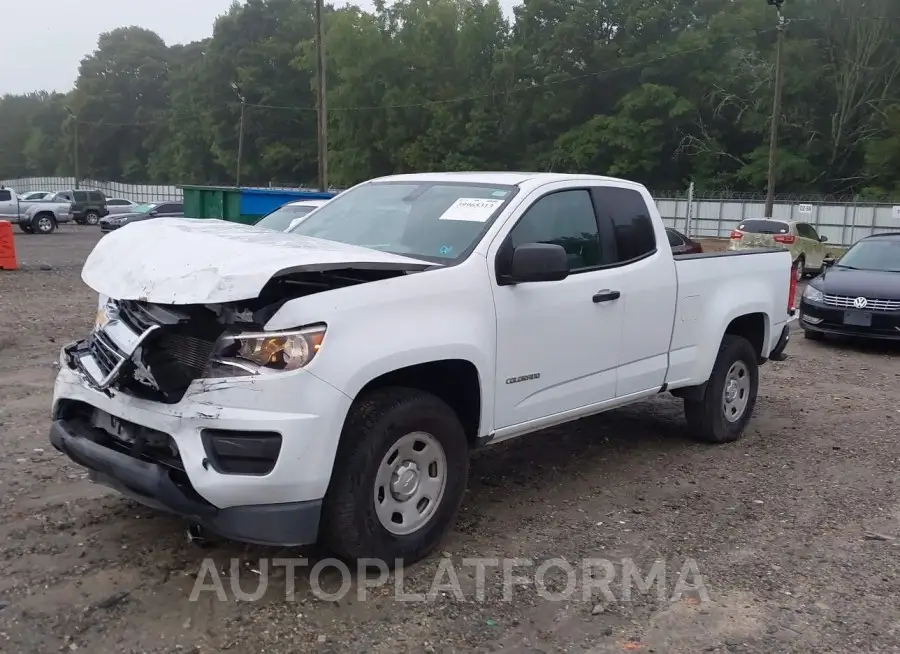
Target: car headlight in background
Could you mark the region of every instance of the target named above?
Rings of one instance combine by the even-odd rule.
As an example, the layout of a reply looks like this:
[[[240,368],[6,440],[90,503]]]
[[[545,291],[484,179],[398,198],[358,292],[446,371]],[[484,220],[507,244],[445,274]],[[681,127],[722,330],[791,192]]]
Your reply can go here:
[[[821,290],[817,289],[810,285],[807,285],[803,293],[804,298],[813,302],[822,302],[824,298],[824,294]]]
[[[317,324],[297,329],[274,332],[251,332],[223,335],[215,346],[211,361],[204,375],[208,378],[243,376],[282,372],[300,369],[309,364],[319,351],[326,333],[326,324]]]

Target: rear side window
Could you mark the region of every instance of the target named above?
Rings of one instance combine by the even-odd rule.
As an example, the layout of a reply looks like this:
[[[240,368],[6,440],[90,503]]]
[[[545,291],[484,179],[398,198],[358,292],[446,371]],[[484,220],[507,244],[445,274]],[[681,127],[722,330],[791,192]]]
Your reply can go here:
[[[747,220],[740,223],[737,228],[740,231],[747,233],[772,234],[787,234],[791,231],[789,224],[784,222],[762,219],[757,219],[753,220]]]
[[[12,196],[11,191],[10,191],[6,189],[0,189],[0,201],[10,201],[12,200]]]
[[[593,190],[599,218],[611,225],[617,250],[616,262],[620,263],[638,259],[653,253],[656,249],[656,236],[649,210],[641,194],[637,191],[625,188],[607,187],[598,187]]]
[[[567,190],[549,194],[537,200],[525,213],[512,231],[510,237],[513,248],[530,243],[542,243],[561,245],[568,254],[570,268],[574,273],[581,269],[598,266],[602,263],[602,259],[598,229],[590,195],[587,190]]]
[[[126,206],[130,204],[125,200],[117,199],[116,199],[112,199],[107,201],[107,204],[111,206]]]
[[[88,197],[87,193],[82,191],[75,191],[73,194],[74,200],[77,202],[86,202]]]
[[[101,203],[105,201],[105,197],[102,193],[98,192],[89,192],[88,194],[90,202],[96,202]]]
[[[178,213],[183,212],[183,204],[171,203],[159,205],[156,209],[159,213]]]

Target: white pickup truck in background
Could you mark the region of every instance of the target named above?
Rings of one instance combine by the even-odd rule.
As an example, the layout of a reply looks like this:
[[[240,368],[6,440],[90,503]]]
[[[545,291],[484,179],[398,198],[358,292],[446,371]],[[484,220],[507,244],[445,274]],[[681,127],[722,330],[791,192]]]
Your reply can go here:
[[[84,265],[83,280],[101,295],[97,323],[88,338],[62,348],[52,412],[51,442],[97,480],[145,504],[173,511],[217,533],[241,541],[287,546],[322,542],[342,557],[413,561],[431,552],[451,525],[465,492],[470,450],[649,398],[666,390],[684,399],[686,418],[695,438],[719,444],[740,438],[755,408],[760,364],[786,345],[792,284],[790,253],[759,251],[672,256],[661,218],[646,188],[633,182],[597,176],[509,172],[399,175],[365,182],[340,194],[286,234],[214,220],[162,219],[131,225],[102,239]]]

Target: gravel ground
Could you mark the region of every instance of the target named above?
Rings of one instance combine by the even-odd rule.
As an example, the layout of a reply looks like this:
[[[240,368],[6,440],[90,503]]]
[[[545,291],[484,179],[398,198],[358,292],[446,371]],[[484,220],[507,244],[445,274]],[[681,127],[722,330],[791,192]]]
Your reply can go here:
[[[49,408],[58,347],[87,332],[95,307],[94,295],[80,280],[79,267],[98,236],[94,229],[69,227],[49,236],[16,236],[23,272],[0,272],[0,558],[0,652],[180,652],[616,652],[883,652],[900,650],[900,545],[900,514],[897,488],[900,349],[835,342],[812,343],[796,337],[788,347],[789,360],[764,365],[757,412],[744,441],[720,447],[695,444],[686,437],[680,402],[668,396],[478,452],[473,461],[469,491],[456,527],[438,554],[359,599],[356,590],[334,602],[315,597],[307,567],[297,571],[291,600],[283,568],[266,576],[265,593],[256,601],[236,601],[233,587],[251,594],[271,557],[306,556],[316,562],[316,552],[277,551],[222,542],[189,544],[182,521],[147,510],[89,482],[82,470],[51,448],[47,440]],[[585,599],[579,575],[576,593],[557,601],[546,596],[567,586],[558,568],[547,573],[543,585],[527,582],[504,599],[502,575],[488,568],[483,598],[474,593],[474,568],[461,563],[464,557],[520,557],[539,562],[561,556],[580,571],[583,558],[606,559],[614,564],[609,598],[598,591]],[[397,584],[405,593],[428,592],[438,570],[453,566],[463,597],[445,588],[427,602],[394,601]],[[622,560],[630,560],[644,579],[661,560],[667,574],[647,592],[623,583]],[[209,591],[189,600],[202,569],[203,559],[212,560],[226,592],[225,602]],[[684,569],[695,589],[677,593],[677,574],[692,561],[697,569]],[[328,590],[340,584],[340,574],[332,567],[321,575]],[[512,572],[527,577],[527,566]]]

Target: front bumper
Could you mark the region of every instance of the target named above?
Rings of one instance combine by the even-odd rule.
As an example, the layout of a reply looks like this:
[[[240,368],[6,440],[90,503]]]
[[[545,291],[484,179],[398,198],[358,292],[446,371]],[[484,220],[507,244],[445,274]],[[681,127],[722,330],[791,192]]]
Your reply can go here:
[[[141,460],[105,446],[92,439],[89,425],[75,421],[56,420],[51,424],[50,439],[52,445],[76,463],[88,469],[92,480],[119,491],[126,496],[148,506],[180,515],[226,538],[265,545],[288,546],[305,545],[316,542],[322,502],[318,500],[275,504],[238,506],[219,509],[200,496],[187,484],[179,483],[170,470],[162,465]]]
[[[195,380],[179,403],[166,404],[135,397],[112,387],[102,390],[88,382],[84,372],[72,368],[66,347],[60,355],[60,370],[55,385],[50,439],[53,446],[90,471],[93,479],[149,506],[177,513],[231,539],[271,545],[290,546],[316,542],[319,510],[329,482],[343,422],[352,400],[305,370],[265,377]],[[264,474],[240,474],[219,472],[203,436],[212,430],[279,433],[282,444],[271,471]],[[116,434],[99,429],[83,416],[92,412],[122,423],[133,433],[146,429],[170,439],[177,453],[174,462],[136,449],[118,440]]]
[[[800,325],[804,330],[840,336],[858,337],[885,340],[900,340],[900,311],[876,311],[832,306],[802,298],[800,305]],[[851,324],[855,322],[869,324]]]

